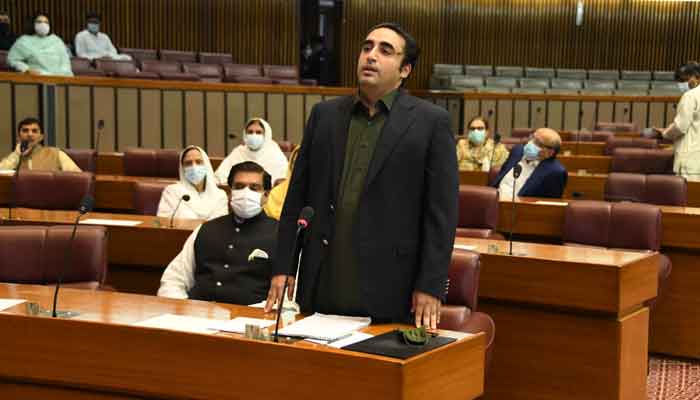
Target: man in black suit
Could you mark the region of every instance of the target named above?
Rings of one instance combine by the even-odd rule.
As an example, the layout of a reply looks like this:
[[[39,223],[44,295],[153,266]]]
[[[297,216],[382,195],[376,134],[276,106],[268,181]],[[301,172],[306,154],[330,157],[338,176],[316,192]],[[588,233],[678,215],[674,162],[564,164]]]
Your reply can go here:
[[[294,262],[293,242],[300,210],[307,205],[315,209],[314,222],[304,238],[303,259],[299,274],[298,301],[303,312],[313,312],[370,316],[377,322],[407,322],[413,312],[415,325],[436,328],[440,317],[440,304],[446,290],[447,275],[456,230],[458,195],[458,173],[454,141],[448,113],[435,105],[404,93],[400,88],[415,66],[419,49],[414,39],[398,25],[385,23],[372,28],[362,45],[357,66],[359,89],[355,96],[346,96],[319,103],[313,109],[307,123],[279,225],[278,250],[266,306],[268,311],[281,300],[285,278],[289,280],[288,298],[293,292],[294,280],[289,269]]]

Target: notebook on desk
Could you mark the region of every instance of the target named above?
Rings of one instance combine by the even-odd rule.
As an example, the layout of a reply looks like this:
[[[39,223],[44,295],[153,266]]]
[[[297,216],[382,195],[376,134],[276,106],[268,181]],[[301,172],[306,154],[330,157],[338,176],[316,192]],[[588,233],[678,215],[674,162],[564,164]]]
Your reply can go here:
[[[427,344],[423,345],[411,345],[404,342],[402,333],[398,330],[394,330],[341,348],[341,349],[359,352],[384,356],[402,359],[406,359],[422,353],[430,351],[434,349],[456,341],[458,339],[442,336],[431,337]]]

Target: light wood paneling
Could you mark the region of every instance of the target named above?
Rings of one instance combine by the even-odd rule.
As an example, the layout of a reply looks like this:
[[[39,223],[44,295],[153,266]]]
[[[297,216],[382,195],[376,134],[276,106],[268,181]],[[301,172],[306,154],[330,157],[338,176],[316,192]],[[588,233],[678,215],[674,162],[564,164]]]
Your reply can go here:
[[[13,127],[12,108],[12,95],[11,84],[7,83],[1,83],[0,86],[0,154],[4,154],[12,150],[12,146],[14,142],[14,138],[16,135],[16,127]]]
[[[119,129],[119,134],[127,135],[120,121],[116,122],[118,117],[115,113],[115,104],[120,109],[126,106],[123,96],[123,91],[129,89],[94,88],[94,108],[95,114],[94,119],[95,127],[94,134],[97,134],[96,126],[99,120],[104,120],[105,124],[99,139],[99,151],[105,152],[119,150],[114,146],[117,141],[117,129]],[[138,132],[133,132],[134,138],[136,138]],[[95,146],[98,138],[95,136]],[[136,104],[135,97],[132,101]],[[134,147],[136,143],[134,140]]]
[[[118,132],[117,151],[123,151],[130,147],[137,147],[139,142],[139,127],[138,104],[138,90],[134,89],[117,89],[117,110],[118,114],[115,118],[117,121]]]
[[[183,147],[184,129],[183,112],[184,92],[176,91],[162,91],[163,101],[162,110],[163,116],[164,138],[163,147],[178,149]]]
[[[68,94],[68,106],[70,110],[68,120],[70,148],[84,149],[91,148],[91,122],[90,118],[91,108],[91,101],[90,88],[82,86],[70,86]],[[96,88],[95,91],[105,90],[111,93],[111,89]],[[108,94],[107,98],[111,97]]]
[[[141,90],[141,122],[142,135],[141,146],[147,148],[159,148],[162,146],[161,139],[162,114],[161,103],[161,93],[157,90]]]
[[[199,92],[190,91],[185,93],[185,146],[192,145],[196,145],[206,149],[205,138],[205,134],[204,130],[205,126],[204,93]]]
[[[210,156],[216,156],[220,157],[225,156],[225,138],[226,134],[225,123],[226,115],[225,108],[224,93],[215,92],[206,93],[206,116],[205,120],[207,125],[207,151]]]

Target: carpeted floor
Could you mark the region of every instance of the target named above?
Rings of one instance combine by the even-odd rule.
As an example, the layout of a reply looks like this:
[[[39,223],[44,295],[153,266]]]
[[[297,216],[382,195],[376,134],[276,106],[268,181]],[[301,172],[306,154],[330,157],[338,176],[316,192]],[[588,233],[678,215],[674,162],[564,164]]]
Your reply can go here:
[[[647,382],[647,396],[648,400],[700,400],[700,362],[685,360],[659,357],[654,356],[650,358],[650,370]]]

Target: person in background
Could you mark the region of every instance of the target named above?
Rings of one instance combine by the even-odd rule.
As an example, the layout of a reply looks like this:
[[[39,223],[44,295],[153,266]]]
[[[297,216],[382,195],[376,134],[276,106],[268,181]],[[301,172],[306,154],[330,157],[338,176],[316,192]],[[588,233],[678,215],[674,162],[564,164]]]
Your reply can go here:
[[[281,215],[293,170],[295,161],[299,151],[299,146],[296,146],[289,157],[289,168],[287,174],[287,178],[281,183],[276,186],[270,191],[269,196],[264,208],[267,215],[275,220],[279,220]]]
[[[14,44],[18,37],[11,31],[10,18],[8,12],[4,11],[0,11],[0,50],[9,51]]]
[[[561,138],[557,132],[548,128],[541,128],[536,130],[527,144],[515,146],[511,151],[509,157],[503,165],[498,176],[492,185],[498,188],[501,200],[511,200],[514,190],[517,197],[538,197],[561,198],[565,188],[568,176],[565,168],[556,158],[561,146]],[[522,171],[516,180],[513,173],[516,165],[520,165]]]
[[[269,286],[277,236],[277,221],[266,216],[262,209],[265,199],[265,193],[270,189],[271,183],[270,177],[261,166],[253,162],[244,162],[231,167],[228,182],[232,190],[230,202],[232,213],[206,222],[194,230],[185,243],[182,250],[168,266],[161,279],[161,284],[157,294],[162,297],[203,300],[245,305],[257,303],[265,299]]]
[[[45,146],[42,145],[44,136],[40,121],[35,118],[27,118],[19,122],[17,130],[17,142],[14,153],[13,152],[0,161],[0,170],[16,170],[20,160],[22,158],[21,170],[73,171],[74,172],[80,172],[81,170],[67,154],[58,148]],[[21,149],[23,141],[28,146],[23,153]]]
[[[268,122],[261,118],[252,118],[247,123],[243,132],[243,143],[232,150],[230,154],[224,159],[217,169],[215,174],[220,184],[225,184],[227,180],[228,172],[232,166],[244,161],[252,161],[260,165],[271,175],[274,187],[282,181],[286,177],[288,165],[287,159],[277,143],[272,138],[272,130]]]
[[[225,191],[217,187],[216,179],[208,156],[204,150],[196,146],[189,146],[180,153],[179,182],[166,187],[162,193],[157,213],[159,217],[171,217],[177,207],[175,218],[182,218],[210,220],[228,214],[228,197]],[[189,200],[180,202],[184,195],[189,195]]]
[[[102,58],[106,58],[118,60],[131,60],[131,56],[124,54],[119,54],[108,35],[100,31],[101,21],[100,15],[94,12],[89,12],[86,17],[86,29],[77,34],[74,41],[76,56],[92,60]]]
[[[51,32],[49,20],[45,14],[41,13],[34,17],[33,30],[20,37],[11,48],[8,55],[8,65],[18,71],[32,75],[73,76],[69,54],[65,44],[61,38]]]
[[[508,157],[509,153],[505,146],[501,143],[495,144],[488,126],[487,120],[480,116],[476,116],[469,121],[467,138],[460,138],[457,143],[457,154],[459,169],[463,171],[488,171],[493,167],[499,167],[505,162]]]
[[[676,115],[673,121],[666,129],[654,128],[664,139],[668,139],[674,141],[674,164],[673,169],[675,173],[689,181],[700,181],[700,63],[693,61],[689,61],[677,68],[675,73],[682,95],[678,104]]]

